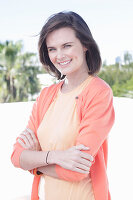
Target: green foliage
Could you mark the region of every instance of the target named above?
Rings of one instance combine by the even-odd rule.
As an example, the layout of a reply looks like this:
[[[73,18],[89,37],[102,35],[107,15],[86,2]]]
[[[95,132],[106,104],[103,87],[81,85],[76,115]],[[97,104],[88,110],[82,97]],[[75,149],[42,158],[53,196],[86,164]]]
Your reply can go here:
[[[23,45],[22,41],[17,41],[15,44],[11,41],[7,41],[4,43],[0,43],[0,102],[12,102],[16,101],[16,102],[20,101],[35,100],[36,97],[34,97],[40,90],[40,84],[37,78],[37,74],[42,73],[46,73],[45,69],[40,69],[37,58],[36,54],[32,53],[22,53]],[[126,52],[124,56],[124,64],[120,66],[119,63],[112,65],[107,66],[106,61],[104,61],[103,66],[99,74],[99,78],[100,77],[108,83],[111,87],[113,91],[114,96],[123,97],[128,97],[133,98],[133,60],[132,55]]]
[[[129,64],[132,63],[133,59],[131,54],[127,51],[126,53],[125,51],[124,58],[124,62],[125,64]]]
[[[126,97],[133,98],[133,67],[132,56],[130,55],[126,52],[126,55],[124,57],[124,65],[119,66],[119,64],[112,65],[106,66],[104,65],[101,70],[99,74],[99,78],[100,77],[108,83],[111,87],[113,91],[114,96],[122,97]]]
[[[22,41],[17,41],[19,42],[14,43],[11,41],[6,41],[5,43],[1,43],[0,46],[0,102],[6,102],[23,101],[27,101],[30,95],[30,100],[34,100],[34,95],[40,91],[40,84],[38,79],[37,78],[37,74],[41,72],[40,71],[37,60],[36,54],[32,53],[22,53],[23,44]]]

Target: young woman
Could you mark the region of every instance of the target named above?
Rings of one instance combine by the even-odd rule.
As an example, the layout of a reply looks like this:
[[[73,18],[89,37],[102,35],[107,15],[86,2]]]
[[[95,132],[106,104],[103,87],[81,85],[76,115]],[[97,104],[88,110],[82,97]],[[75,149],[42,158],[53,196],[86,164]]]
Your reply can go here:
[[[73,12],[61,12],[51,16],[44,25],[41,31],[38,45],[40,61],[48,72],[56,77],[59,82],[43,89],[34,104],[30,118],[26,128],[19,136],[16,141],[12,155],[11,160],[15,167],[19,167],[34,174],[34,178],[31,197],[32,200],[82,200],[110,200],[110,196],[107,176],[106,172],[107,162],[107,140],[109,132],[114,122],[113,94],[111,89],[108,84],[97,76],[101,66],[101,59],[98,47],[91,33],[89,28],[83,19],[77,14]]]

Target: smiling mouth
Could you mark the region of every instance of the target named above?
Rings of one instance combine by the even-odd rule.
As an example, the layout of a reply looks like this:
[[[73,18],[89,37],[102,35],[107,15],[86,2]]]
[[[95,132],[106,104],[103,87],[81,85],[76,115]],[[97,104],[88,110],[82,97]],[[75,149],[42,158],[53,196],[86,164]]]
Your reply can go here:
[[[66,61],[58,63],[59,65],[64,66],[65,66],[71,62],[73,60],[68,60],[70,61]]]

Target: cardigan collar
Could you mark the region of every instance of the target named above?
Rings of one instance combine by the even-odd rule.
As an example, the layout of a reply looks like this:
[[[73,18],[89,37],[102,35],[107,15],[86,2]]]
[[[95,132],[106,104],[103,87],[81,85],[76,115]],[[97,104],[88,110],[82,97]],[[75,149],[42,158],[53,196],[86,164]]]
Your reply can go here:
[[[78,95],[78,98],[80,98],[86,94],[91,86],[95,81],[95,80],[99,78],[98,76],[94,76],[90,82],[88,83],[87,87],[84,88],[82,92]],[[64,83],[64,79],[63,81],[61,81],[55,85],[58,87],[54,87],[57,89],[56,93],[57,95],[57,93],[63,84]]]

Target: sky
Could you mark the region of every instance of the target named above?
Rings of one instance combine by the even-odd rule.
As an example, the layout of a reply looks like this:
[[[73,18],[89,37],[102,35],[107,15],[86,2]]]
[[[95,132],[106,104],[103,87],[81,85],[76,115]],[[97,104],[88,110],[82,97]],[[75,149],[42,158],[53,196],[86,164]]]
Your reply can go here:
[[[25,0],[21,1],[15,0],[0,0],[0,42],[4,42],[6,40],[13,40],[14,42],[18,40],[23,40],[24,46],[24,51],[39,53],[37,50],[38,36],[36,36],[40,31],[45,22],[49,16],[58,12],[65,10],[77,12],[80,16],[81,15],[88,25],[91,31],[93,36],[97,43],[100,49],[102,60],[106,60],[106,64],[114,64],[116,56],[121,56],[121,58],[126,50],[133,54],[133,1],[131,0],[64,0],[48,0],[50,1],[42,0]]]

